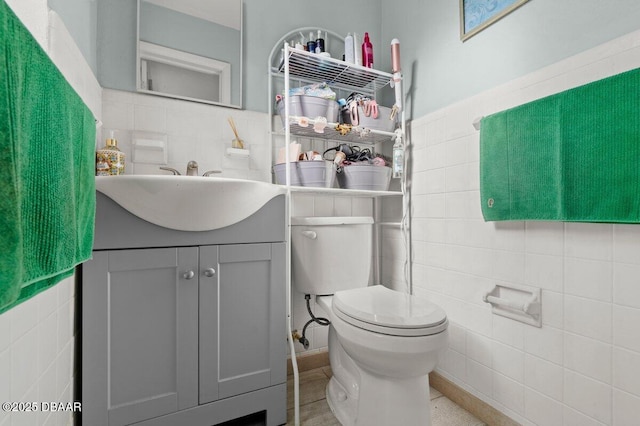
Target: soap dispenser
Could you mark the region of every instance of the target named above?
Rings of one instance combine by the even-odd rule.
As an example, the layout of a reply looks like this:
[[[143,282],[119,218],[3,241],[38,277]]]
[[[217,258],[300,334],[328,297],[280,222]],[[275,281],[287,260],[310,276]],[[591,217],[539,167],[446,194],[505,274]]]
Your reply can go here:
[[[125,154],[117,148],[117,140],[115,137],[115,131],[111,130],[110,138],[107,139],[104,147],[96,151],[96,176],[104,176],[121,175],[125,173]]]

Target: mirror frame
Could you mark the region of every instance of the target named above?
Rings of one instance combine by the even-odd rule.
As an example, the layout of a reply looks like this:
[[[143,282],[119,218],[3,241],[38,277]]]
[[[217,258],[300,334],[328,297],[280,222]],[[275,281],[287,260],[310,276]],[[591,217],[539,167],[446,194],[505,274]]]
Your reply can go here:
[[[136,93],[146,94],[174,99],[189,101],[231,108],[239,109],[243,109],[243,69],[244,59],[243,57],[244,51],[243,47],[244,43],[244,12],[243,10],[244,4],[243,0],[238,0],[240,4],[240,49],[239,54],[240,60],[238,73],[239,81],[239,100],[238,104],[219,102],[195,98],[150,90],[143,88],[141,82],[141,62],[142,58],[141,51],[140,28],[141,12],[141,2],[145,0],[137,0],[136,35]],[[212,58],[206,58],[212,61],[217,61]]]

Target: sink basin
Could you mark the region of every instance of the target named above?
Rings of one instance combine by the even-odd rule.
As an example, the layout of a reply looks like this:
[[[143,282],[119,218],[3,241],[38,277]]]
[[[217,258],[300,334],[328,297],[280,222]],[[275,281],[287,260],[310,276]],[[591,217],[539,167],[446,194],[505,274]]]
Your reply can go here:
[[[228,226],[247,218],[257,211],[272,198],[285,193],[285,189],[279,186],[263,182],[228,178],[154,175],[122,175],[118,176],[96,176],[96,190],[106,195],[135,216],[162,227],[185,231],[203,231],[216,229]]]

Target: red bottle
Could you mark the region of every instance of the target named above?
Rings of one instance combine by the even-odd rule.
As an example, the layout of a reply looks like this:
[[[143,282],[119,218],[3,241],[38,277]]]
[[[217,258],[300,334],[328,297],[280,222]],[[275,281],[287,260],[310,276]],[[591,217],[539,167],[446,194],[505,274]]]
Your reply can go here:
[[[364,39],[362,46],[362,65],[369,68],[373,68],[373,47],[370,41],[369,37],[368,32],[365,32]]]

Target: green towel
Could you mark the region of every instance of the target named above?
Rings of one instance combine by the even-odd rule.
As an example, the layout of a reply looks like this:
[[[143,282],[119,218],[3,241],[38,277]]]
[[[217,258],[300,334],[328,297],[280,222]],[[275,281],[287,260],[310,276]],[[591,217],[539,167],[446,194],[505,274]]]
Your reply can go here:
[[[0,286],[0,313],[33,296],[72,274],[75,266],[91,257],[95,209],[94,151],[95,143],[95,122],[92,114],[29,32],[6,4],[4,0],[0,0]]]
[[[484,118],[481,122],[480,147],[480,190],[482,211],[486,221],[515,220],[549,220],[591,222],[640,223],[640,69],[636,69],[528,103]]]

